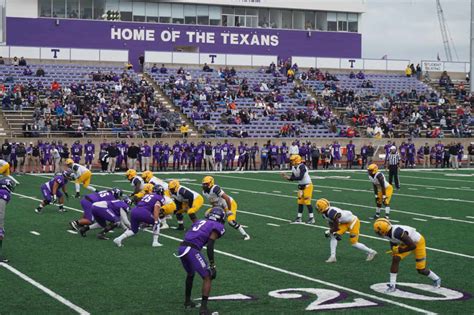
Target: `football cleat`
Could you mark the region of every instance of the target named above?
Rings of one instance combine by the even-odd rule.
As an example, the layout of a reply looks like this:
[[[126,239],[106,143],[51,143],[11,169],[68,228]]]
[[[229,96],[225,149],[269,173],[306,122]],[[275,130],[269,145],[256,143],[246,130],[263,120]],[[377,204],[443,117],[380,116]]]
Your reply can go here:
[[[330,256],[326,261],[326,263],[333,263],[337,262],[337,260],[335,256]]]
[[[109,240],[109,238],[104,234],[106,233],[98,233],[97,236],[98,239],[105,240]]]
[[[302,223],[302,219],[299,217],[298,217],[291,223]]]
[[[393,285],[387,284],[387,290],[386,288],[385,293],[392,293],[396,291],[396,285]]]
[[[163,246],[161,243],[157,242],[153,242],[152,245],[152,247],[159,247]]]
[[[437,278],[439,279],[433,281],[433,286],[436,288],[440,288],[441,286],[441,278]]]
[[[165,229],[169,229],[169,226],[166,222],[162,222],[161,225],[160,229],[163,230]]]
[[[200,307],[201,305],[192,301],[188,301],[190,302],[186,302],[184,303],[184,307],[187,311],[187,309],[192,309]]]
[[[2,256],[0,256],[0,263],[8,263],[9,261],[9,260]]]
[[[86,233],[88,229],[86,226],[84,226],[82,227],[78,230],[80,234],[82,237],[86,237]]]
[[[250,235],[246,234],[243,239],[243,240],[248,241],[246,240],[250,240]]]
[[[315,219],[313,218],[311,218],[305,223],[310,224],[315,224]]]
[[[390,216],[386,214],[385,215],[384,217],[387,219],[390,219]]]
[[[75,198],[80,198],[80,194],[81,193],[77,192],[76,191]]]
[[[69,224],[73,230],[78,231],[79,229],[78,225],[76,221],[73,221],[69,222]]]
[[[367,255],[366,261],[372,261],[378,253],[375,251],[373,251]]]
[[[35,207],[35,211],[34,209],[35,213],[40,214],[42,213],[42,209],[36,208]]]
[[[375,214],[374,216],[368,218],[372,220],[378,220],[376,219],[380,218],[380,214]]]
[[[123,246],[121,241],[117,238],[116,237],[113,241],[118,247],[122,247]]]
[[[62,213],[67,212],[67,209],[63,208],[58,208],[58,212]]]

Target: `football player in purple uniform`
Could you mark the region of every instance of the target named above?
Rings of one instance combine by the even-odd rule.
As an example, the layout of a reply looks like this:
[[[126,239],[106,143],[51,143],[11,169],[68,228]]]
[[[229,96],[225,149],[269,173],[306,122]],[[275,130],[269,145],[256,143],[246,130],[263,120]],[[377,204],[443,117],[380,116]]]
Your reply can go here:
[[[74,163],[78,163],[80,162],[83,151],[83,148],[78,139],[71,147],[71,153]]]
[[[0,181],[0,263],[7,263],[8,261],[3,255],[2,251],[3,241],[5,237],[5,233],[4,224],[5,220],[6,206],[11,198],[11,194],[16,186],[15,182],[8,178],[1,178]]]
[[[208,308],[208,301],[211,288],[212,282],[217,277],[214,255],[214,251],[215,241],[225,234],[224,224],[226,217],[224,210],[218,207],[213,207],[206,215],[206,219],[197,221],[193,223],[192,227],[186,234],[178,249],[178,253],[176,257],[180,258],[183,267],[187,274],[185,282],[185,300],[184,305],[185,309],[191,309],[199,306],[191,300],[191,296],[194,277],[196,272],[200,275],[203,280],[202,291],[202,296],[200,308],[200,314],[211,314]],[[200,250],[206,245],[209,262],[208,264]]]
[[[349,144],[346,145],[346,149],[347,159],[346,169],[352,169],[352,166],[354,162],[355,156],[355,146],[350,139]]]
[[[74,179],[74,173],[70,170],[65,170],[59,175],[54,176],[51,180],[41,185],[41,192],[43,196],[43,199],[35,210],[36,213],[41,213],[44,207],[50,204],[58,204],[58,208],[59,212],[65,212],[64,205],[64,196],[69,197],[66,189],[66,185],[69,181]]]
[[[92,204],[92,214],[96,222],[91,225],[86,225],[80,228],[79,232],[81,236],[85,237],[87,231],[98,228],[103,228],[103,230],[97,234],[97,238],[104,240],[110,239],[106,236],[106,232],[107,233],[120,225],[126,229],[130,227],[130,223],[127,215],[129,211],[129,205],[131,204],[131,200],[128,197],[123,200],[114,200],[102,201],[96,202]],[[106,222],[110,222],[108,226]]]
[[[95,154],[95,146],[92,142],[92,140],[88,140],[86,144],[84,145],[85,159],[85,165],[88,169],[92,169],[91,168]]]
[[[92,213],[92,205],[96,202],[103,201],[116,200],[121,198],[123,194],[122,190],[116,188],[112,188],[114,189],[100,191],[89,194],[85,196],[81,201],[81,206],[83,210],[83,214],[82,218],[78,220],[72,221],[68,224],[75,230],[79,230],[83,226],[87,225],[91,225],[94,220]]]
[[[136,207],[132,209],[130,220],[130,229],[128,229],[118,237],[113,240],[115,244],[119,247],[123,246],[122,242],[127,238],[131,237],[137,234],[141,223],[153,225],[153,238],[152,247],[159,247],[163,245],[158,241],[160,230],[160,217],[161,209],[165,204],[165,199],[163,195],[158,192],[163,192],[162,186],[156,186],[156,187],[151,194],[147,194],[137,203]]]

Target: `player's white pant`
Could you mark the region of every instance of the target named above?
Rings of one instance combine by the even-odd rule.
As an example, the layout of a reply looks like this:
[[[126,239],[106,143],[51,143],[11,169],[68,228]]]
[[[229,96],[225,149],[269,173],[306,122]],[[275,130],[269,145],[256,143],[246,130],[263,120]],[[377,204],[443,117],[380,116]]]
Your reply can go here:
[[[141,159],[142,165],[141,163],[142,169],[141,168],[142,173],[144,171],[149,171],[150,169],[150,157],[141,157]]]

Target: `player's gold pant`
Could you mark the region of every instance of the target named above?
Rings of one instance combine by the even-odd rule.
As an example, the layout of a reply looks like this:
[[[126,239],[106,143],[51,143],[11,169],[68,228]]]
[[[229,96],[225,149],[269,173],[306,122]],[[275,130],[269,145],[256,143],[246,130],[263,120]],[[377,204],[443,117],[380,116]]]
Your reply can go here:
[[[297,203],[300,205],[311,205],[311,201],[313,192],[313,184],[311,183],[309,184],[307,184],[304,189],[299,189],[297,194],[298,196]]]
[[[182,208],[178,210],[178,213],[183,213],[187,212],[188,214],[192,214],[197,212],[203,206],[204,202],[203,196],[199,195],[195,198],[191,206],[190,207],[187,203],[183,203]]]
[[[165,216],[174,214],[177,208],[175,202],[171,202],[163,206],[162,209]]]
[[[402,257],[400,258],[403,259],[408,256],[411,252],[415,252],[416,268],[418,270],[422,270],[426,268],[426,247],[425,240],[423,236],[422,235],[420,239],[416,244],[416,248],[412,251],[406,252],[399,254],[395,254],[394,256]],[[403,248],[402,244],[399,248]]]
[[[390,204],[391,198],[393,194],[393,186],[389,184],[385,191],[386,193],[386,197],[384,205],[389,206]],[[382,204],[383,199],[383,195],[381,190],[379,190],[377,194],[377,202],[378,204]]]
[[[359,236],[360,232],[360,220],[356,217],[352,222],[343,224],[339,224],[339,229],[336,234],[342,235],[346,232],[349,231],[350,239],[351,244],[355,244],[358,243]]]
[[[92,175],[91,171],[87,170],[74,182],[78,184],[83,184],[83,187],[86,188],[88,187],[91,181],[91,177]]]
[[[9,176],[10,176],[10,165],[11,164],[7,163],[1,167],[0,168],[0,175]]]

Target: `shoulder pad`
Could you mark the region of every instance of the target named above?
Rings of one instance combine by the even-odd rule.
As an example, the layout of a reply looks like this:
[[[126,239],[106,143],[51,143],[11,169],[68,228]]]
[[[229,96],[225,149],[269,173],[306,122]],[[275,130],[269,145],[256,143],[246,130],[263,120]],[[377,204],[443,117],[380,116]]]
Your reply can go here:
[[[402,237],[405,232],[406,231],[401,228],[402,227],[398,227],[393,231],[392,236],[393,234],[393,238],[395,238],[399,240],[401,240]]]

